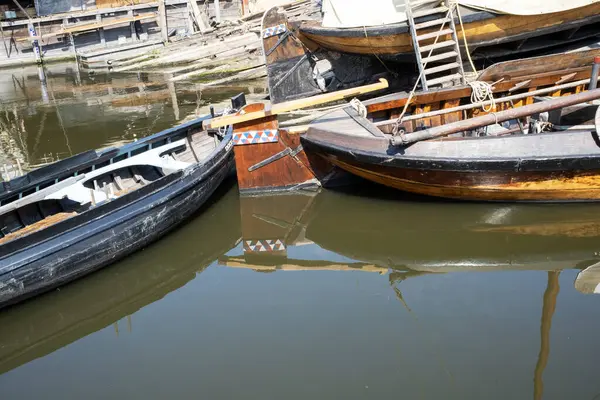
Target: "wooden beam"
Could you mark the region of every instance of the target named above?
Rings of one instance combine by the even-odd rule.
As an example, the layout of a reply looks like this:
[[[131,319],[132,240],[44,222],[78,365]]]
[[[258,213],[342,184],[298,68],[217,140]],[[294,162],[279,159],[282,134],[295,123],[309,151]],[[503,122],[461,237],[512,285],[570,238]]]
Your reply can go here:
[[[168,41],[168,37],[167,18],[165,0],[158,0],[158,16],[159,26],[163,43],[167,43]]]
[[[63,28],[62,30],[45,34],[42,36],[45,38],[88,31],[103,28],[115,26],[140,20],[150,20],[158,18],[155,13],[148,13],[130,17],[120,18],[98,24],[97,22],[75,26],[70,28]],[[31,40],[39,40],[43,37],[40,35],[36,35],[25,38],[18,39],[18,41]]]
[[[215,16],[215,21],[218,23],[222,22],[221,21],[220,8],[220,4],[219,0],[214,0]]]
[[[28,19],[30,22],[32,19],[31,17],[27,12],[20,4],[17,0],[13,0],[13,2],[24,14]]]
[[[197,25],[200,32],[204,34],[208,29],[208,27],[205,22],[203,18],[203,16],[200,10],[196,1],[197,0],[188,0],[188,3],[191,8],[196,25]]]
[[[251,112],[245,114],[239,113],[235,115],[221,117],[206,121],[206,128],[216,128],[240,123],[279,114],[312,106],[331,102],[341,100],[347,97],[356,96],[388,88],[388,81],[382,78],[378,83],[363,86],[315,96],[291,101],[273,105],[270,110]]]
[[[103,8],[85,11],[80,11],[68,13],[63,13],[40,17],[32,18],[33,23],[42,23],[61,20],[66,17],[73,18],[79,18],[93,16],[100,14],[108,14],[124,12],[131,10],[137,10],[154,9],[158,7],[158,1],[154,2],[108,8]],[[18,20],[1,21],[0,23],[3,27],[26,26],[30,21],[22,19]],[[166,5],[169,6],[181,5],[186,4],[188,0],[164,0]]]

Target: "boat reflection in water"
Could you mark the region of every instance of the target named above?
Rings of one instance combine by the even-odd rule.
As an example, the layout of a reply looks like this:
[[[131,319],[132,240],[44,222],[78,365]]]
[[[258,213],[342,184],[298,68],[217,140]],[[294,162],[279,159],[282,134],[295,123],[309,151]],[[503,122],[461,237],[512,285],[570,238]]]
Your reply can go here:
[[[559,274],[566,269],[580,270],[574,288],[584,293],[595,293],[600,279],[599,255],[600,218],[593,206],[515,205],[453,203],[425,200],[403,202],[397,193],[368,186],[365,190],[375,198],[367,201],[355,190],[353,195],[336,192],[238,198],[237,187],[230,185],[223,188],[203,213],[182,228],[141,252],[95,275],[0,313],[0,363],[0,374],[53,352],[94,332],[116,323],[182,287],[208,267],[250,269],[262,273],[291,273],[295,271],[347,271],[376,274],[389,281],[391,298],[397,297],[400,305],[415,314],[402,295],[402,290],[427,275],[457,272],[533,270],[547,271],[546,290],[541,300],[541,345],[534,375],[534,398],[540,398],[543,390],[542,375],[550,354],[549,334],[559,290]]]
[[[377,201],[366,208],[363,197],[330,192],[315,196],[292,195],[267,198],[246,198],[241,200],[243,255],[221,257],[218,264],[236,268],[247,268],[260,272],[291,271],[363,271],[384,274],[389,271],[389,282],[399,301],[412,315],[413,311],[403,298],[399,283],[424,275],[457,272],[529,270],[547,271],[547,281],[541,305],[540,348],[533,374],[534,400],[543,398],[543,374],[550,355],[550,332],[559,292],[559,274],[566,269],[582,269],[575,282],[575,288],[582,293],[600,293],[600,270],[598,238],[600,234],[600,217],[593,206],[579,205],[570,207],[550,205],[502,205],[451,203],[434,201],[416,202],[399,202],[393,193],[394,199]],[[312,243],[347,259],[344,260],[319,260],[290,258],[287,251]]]
[[[222,185],[201,211],[199,215],[181,228],[140,252],[111,267],[52,292],[30,300],[2,311],[0,317],[0,374],[33,360],[51,353],[75,341],[131,315],[146,306],[161,299],[170,293],[184,286],[207,267],[221,255],[236,245],[240,237],[240,227],[239,214],[230,212],[240,207],[236,189],[231,180]],[[182,238],[192,238],[195,240],[182,240]],[[131,321],[128,317],[128,324],[131,328]]]

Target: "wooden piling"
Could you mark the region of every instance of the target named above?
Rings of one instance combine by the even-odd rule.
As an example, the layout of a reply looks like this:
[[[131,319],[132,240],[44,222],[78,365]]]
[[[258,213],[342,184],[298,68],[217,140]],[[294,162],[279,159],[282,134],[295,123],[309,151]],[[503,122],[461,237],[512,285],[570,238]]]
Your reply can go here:
[[[167,43],[168,41],[168,37],[167,16],[166,11],[165,0],[158,0],[158,17],[160,30],[161,32],[161,36],[163,43]]]
[[[106,44],[105,36],[104,32],[104,28],[100,27],[98,30],[99,36],[100,41],[103,46],[107,45]],[[102,14],[97,14],[96,17],[97,24],[100,25],[102,24]]]
[[[219,23],[221,22],[220,9],[220,5],[219,0],[214,0],[215,16],[215,20],[218,24]]]

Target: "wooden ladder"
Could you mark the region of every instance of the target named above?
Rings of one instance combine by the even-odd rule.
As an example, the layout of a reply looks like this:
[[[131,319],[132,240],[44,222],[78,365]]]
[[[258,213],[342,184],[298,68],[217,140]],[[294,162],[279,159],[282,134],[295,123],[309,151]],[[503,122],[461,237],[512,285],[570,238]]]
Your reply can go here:
[[[422,89],[426,91],[430,87],[453,81],[459,81],[466,85],[464,70],[459,47],[454,19],[456,5],[451,7],[448,0],[443,0],[440,4],[439,0],[406,0],[406,12],[414,49],[420,74]],[[429,5],[429,8],[414,10],[413,7]],[[439,40],[443,37],[450,34],[451,40]],[[415,23],[415,19],[420,19],[420,23]],[[421,33],[428,30],[431,32]],[[431,19],[432,15],[436,19]],[[421,17],[430,17],[429,19]],[[433,62],[434,66],[430,66]]]

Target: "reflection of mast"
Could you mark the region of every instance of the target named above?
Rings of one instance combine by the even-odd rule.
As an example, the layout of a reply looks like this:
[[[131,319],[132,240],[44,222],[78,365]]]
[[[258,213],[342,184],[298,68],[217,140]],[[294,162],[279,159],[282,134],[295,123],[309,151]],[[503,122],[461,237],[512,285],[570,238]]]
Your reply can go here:
[[[548,278],[547,287],[544,293],[541,323],[540,330],[541,335],[540,350],[534,374],[534,400],[538,400],[542,399],[543,393],[543,373],[548,361],[550,349],[550,333],[552,318],[555,311],[557,298],[559,291],[559,277],[560,271],[548,271]]]

